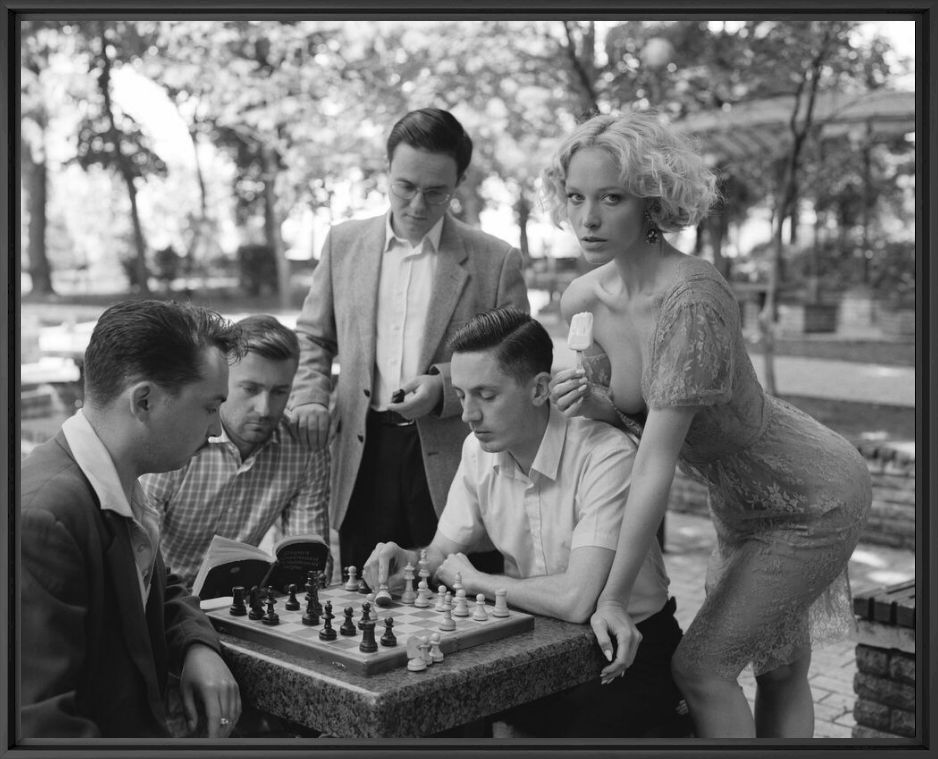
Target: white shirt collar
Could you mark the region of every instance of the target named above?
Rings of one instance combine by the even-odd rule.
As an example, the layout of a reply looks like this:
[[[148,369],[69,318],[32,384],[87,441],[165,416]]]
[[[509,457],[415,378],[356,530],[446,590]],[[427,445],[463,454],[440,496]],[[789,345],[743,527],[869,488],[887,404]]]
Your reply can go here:
[[[413,246],[416,249],[426,243],[430,245],[431,252],[438,252],[441,236],[443,223],[447,214],[444,214],[428,231],[419,243]],[[385,244],[383,252],[387,252],[395,241],[410,246],[410,241],[395,234],[391,221],[391,211],[389,210],[386,215],[385,234]]]
[[[113,511],[122,516],[133,519],[137,517],[126,497],[111,455],[80,409],[62,424],[62,431],[77,463],[91,484],[98,498],[102,509]],[[133,489],[132,500],[146,509],[146,502],[139,484],[135,479]]]
[[[557,479],[563,448],[565,442],[567,425],[562,414],[550,405],[548,422],[537,451],[530,468],[530,472],[535,472],[553,481]],[[513,457],[506,451],[502,451],[494,455],[493,467],[498,468],[504,468],[508,471],[520,471]]]

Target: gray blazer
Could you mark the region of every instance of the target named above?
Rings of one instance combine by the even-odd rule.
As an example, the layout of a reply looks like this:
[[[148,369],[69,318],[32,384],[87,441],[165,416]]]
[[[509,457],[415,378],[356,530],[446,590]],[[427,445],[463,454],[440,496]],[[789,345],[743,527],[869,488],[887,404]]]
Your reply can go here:
[[[370,406],[376,355],[376,319],[379,276],[385,237],[385,215],[341,224],[331,229],[295,327],[302,351],[290,402],[291,408],[314,402],[330,406],[332,358],[339,355],[340,367],[335,399],[330,518],[333,528],[341,527],[358,471],[365,441],[367,411]],[[457,329],[476,314],[509,304],[529,312],[520,252],[505,242],[446,215],[444,221],[420,367],[425,372],[435,365],[444,379],[444,402],[440,415],[427,415],[417,421],[429,489],[437,515],[441,513],[460,459],[461,445],[469,429],[461,420],[461,407],[450,381],[448,341]]]

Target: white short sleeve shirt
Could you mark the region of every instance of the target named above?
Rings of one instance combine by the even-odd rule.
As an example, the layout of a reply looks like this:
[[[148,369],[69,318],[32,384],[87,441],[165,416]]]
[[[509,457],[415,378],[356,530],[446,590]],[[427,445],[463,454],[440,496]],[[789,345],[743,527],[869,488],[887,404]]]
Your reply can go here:
[[[518,578],[559,574],[566,570],[571,550],[588,546],[615,550],[630,483],[636,447],[624,433],[605,423],[581,418],[568,419],[551,407],[548,424],[529,473],[525,476],[508,453],[486,453],[471,433],[464,442],[461,461],[437,527],[445,537],[470,549],[488,539],[505,558],[505,574]],[[636,578],[628,609],[636,623],[659,611],[667,600],[669,582],[658,543],[653,541]]]

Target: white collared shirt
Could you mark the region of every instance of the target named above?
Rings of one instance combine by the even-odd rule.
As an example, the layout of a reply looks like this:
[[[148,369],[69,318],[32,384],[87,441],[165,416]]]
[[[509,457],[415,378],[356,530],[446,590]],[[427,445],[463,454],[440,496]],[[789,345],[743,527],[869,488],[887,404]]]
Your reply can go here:
[[[146,607],[155,559],[159,545],[159,513],[149,505],[138,482],[134,482],[131,501],[127,502],[116,468],[108,451],[81,410],[63,423],[62,430],[77,464],[91,484],[99,500],[101,509],[112,511],[125,518],[138,576],[143,606]]]
[[[470,549],[488,539],[505,558],[505,574],[516,579],[557,574],[566,571],[571,551],[586,545],[616,550],[621,519],[628,494],[636,447],[624,433],[604,423],[578,417],[570,420],[551,407],[548,424],[528,476],[523,473],[508,453],[486,453],[472,433],[464,441],[461,461],[438,524],[439,531],[449,539]],[[666,602],[669,582],[658,543],[653,541],[636,578],[627,609],[636,623],[659,611]]]
[[[385,249],[382,258],[378,290],[375,371],[372,400],[372,406],[380,411],[386,408],[393,393],[424,370],[419,364],[437,264],[437,257],[444,218],[440,219],[416,246],[393,233],[390,211],[386,217]]]

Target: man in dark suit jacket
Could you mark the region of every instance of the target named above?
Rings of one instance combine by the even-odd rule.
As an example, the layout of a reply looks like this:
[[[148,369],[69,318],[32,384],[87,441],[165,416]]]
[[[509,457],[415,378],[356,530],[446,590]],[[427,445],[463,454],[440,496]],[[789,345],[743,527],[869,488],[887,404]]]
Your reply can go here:
[[[66,421],[55,437],[32,451],[22,464],[20,590],[21,732],[27,738],[96,737],[168,737],[165,700],[169,671],[179,670],[181,695],[190,730],[195,730],[201,710],[208,737],[227,737],[241,713],[238,686],[220,655],[219,639],[195,599],[165,568],[159,549],[159,514],[147,504],[136,478],[141,474],[179,468],[219,428],[218,409],[227,394],[227,359],[239,346],[237,329],[205,309],[153,301],[122,302],[106,310],[97,322],[85,354],[85,401],[83,409]]]
[[[331,229],[296,326],[302,351],[289,408],[298,427],[314,445],[325,446],[333,430],[331,524],[339,531],[342,566],[362,567],[377,542],[392,541],[405,546],[426,545],[431,540],[460,458],[461,443],[469,431],[460,418],[460,405],[449,379],[449,337],[475,314],[506,305],[529,311],[520,252],[507,243],[460,222],[446,212],[471,160],[472,141],[450,113],[429,107],[407,114],[392,128],[387,144],[390,211],[384,216],[341,224]],[[341,364],[332,418],[329,413],[333,359],[337,354]]]

